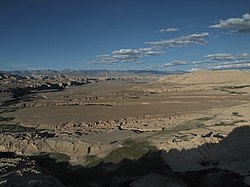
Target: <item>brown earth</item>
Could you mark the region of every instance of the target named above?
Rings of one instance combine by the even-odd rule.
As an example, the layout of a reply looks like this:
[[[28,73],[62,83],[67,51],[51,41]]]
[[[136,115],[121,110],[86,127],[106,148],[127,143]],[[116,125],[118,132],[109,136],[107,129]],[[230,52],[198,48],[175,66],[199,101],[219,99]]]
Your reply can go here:
[[[138,160],[147,152],[158,150],[162,151],[162,157],[166,165],[176,172],[194,172],[215,169],[226,170],[243,177],[242,181],[249,184],[249,151],[243,151],[249,143],[248,133],[241,136],[242,131],[234,129],[250,126],[250,72],[234,71],[201,71],[180,75],[171,75],[152,82],[118,80],[104,81],[78,86],[72,86],[57,92],[39,92],[29,95],[29,100],[22,100],[6,108],[9,110],[13,108],[13,112],[2,112],[0,152],[13,152],[22,156],[46,153],[64,154],[69,156],[68,162],[73,166],[86,167],[95,167],[99,162],[110,163],[120,163],[123,159]],[[128,179],[132,186],[147,183],[151,175],[154,184],[162,178],[169,182],[169,176],[162,176],[162,174],[148,173],[148,175],[137,176],[136,180]],[[174,180],[174,183],[184,186],[185,180]],[[238,149],[236,153],[231,153],[233,149]],[[236,132],[237,136],[230,136]]]

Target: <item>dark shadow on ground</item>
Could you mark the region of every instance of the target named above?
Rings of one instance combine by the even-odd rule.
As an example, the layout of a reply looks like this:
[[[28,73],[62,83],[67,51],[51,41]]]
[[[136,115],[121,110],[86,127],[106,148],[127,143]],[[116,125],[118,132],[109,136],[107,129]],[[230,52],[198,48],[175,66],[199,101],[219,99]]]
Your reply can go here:
[[[249,152],[250,138],[250,127],[238,127],[229,136],[217,144],[212,144],[208,143],[193,149],[180,151],[176,150],[171,150],[167,153],[163,151],[150,151],[137,160],[124,159],[119,164],[107,163],[103,162],[93,167],[87,168],[80,166],[72,166],[66,162],[58,162],[47,155],[30,157],[30,159],[35,160],[37,164],[42,170],[43,172],[56,178],[66,186],[121,186],[131,186],[132,182],[138,181],[144,177],[154,174],[159,175],[161,180],[170,181],[166,183],[166,186],[174,186],[207,187],[241,187],[248,186],[243,181],[245,177],[222,167],[226,164],[230,164],[234,162],[242,162],[241,165],[250,160]],[[185,170],[185,164],[189,164],[192,163],[200,166],[201,170],[192,171],[175,171],[170,166],[174,163],[168,163],[169,157],[174,161],[179,162]],[[196,153],[202,150],[208,150],[210,157],[204,156],[199,156],[195,157]],[[189,154],[193,154],[196,160],[192,159]],[[150,180],[147,180],[149,183],[143,186],[149,186]],[[246,169],[249,167],[246,163]]]

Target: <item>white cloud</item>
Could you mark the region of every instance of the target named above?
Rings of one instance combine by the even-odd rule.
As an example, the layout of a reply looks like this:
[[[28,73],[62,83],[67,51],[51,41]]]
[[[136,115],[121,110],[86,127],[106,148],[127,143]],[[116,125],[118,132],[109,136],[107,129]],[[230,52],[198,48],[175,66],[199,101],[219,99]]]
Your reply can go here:
[[[250,55],[246,53],[238,54],[221,53],[216,53],[218,54],[210,54],[204,57],[208,59],[209,60],[199,61],[195,62],[197,63],[192,62],[194,63],[192,64],[198,64],[198,62],[205,62],[205,63],[213,61],[228,61],[237,60],[250,58]]]
[[[241,59],[250,58],[250,55],[246,53],[241,53],[243,54],[237,54],[236,57],[237,59]]]
[[[189,71],[193,72],[194,71],[199,71],[203,69],[201,68],[193,68]]]
[[[225,53],[220,53],[216,54],[210,54],[204,57],[210,60],[217,61],[218,61],[233,60],[234,58],[235,57],[231,54]]]
[[[145,42],[145,44],[153,45],[154,46],[158,48],[178,47],[182,47],[187,46],[192,44],[196,44],[200,45],[207,44],[207,43],[204,38],[210,35],[209,34],[209,33],[204,32],[204,33],[197,34],[193,34],[173,39],[157,41],[155,42]]]
[[[178,28],[169,28],[165,29],[162,29],[161,28],[160,33],[171,32],[175,32],[179,30]]]
[[[235,30],[240,33],[243,33],[250,32],[250,14],[248,13],[245,14],[241,17],[243,18],[231,18],[224,20],[220,20],[219,23],[215,24],[210,26],[210,28],[227,29]]]
[[[212,65],[208,66],[208,69],[218,70],[229,69],[250,69],[250,60],[244,60],[242,61],[228,62]]]
[[[121,49],[113,51],[111,54],[99,55],[96,56],[95,60],[94,60],[87,63],[96,64],[107,64],[126,63],[138,63],[136,64],[143,63],[140,59],[146,56],[154,56],[162,54],[162,51],[156,50],[155,50],[152,48],[140,48],[138,49]]]
[[[199,60],[197,61],[193,61],[192,64],[196,64],[194,65],[201,64],[210,63],[212,61],[210,60]]]
[[[217,70],[230,69],[250,69],[250,55],[246,53],[236,54],[220,53],[216,53],[218,54],[210,54],[204,57],[208,59],[209,60],[205,60],[197,61],[192,62],[196,68],[201,69]]]
[[[171,66],[177,66],[184,65],[188,65],[188,62],[182,61],[172,61],[172,62],[164,64],[164,66],[170,67]]]
[[[151,66],[146,66],[145,69],[150,70],[155,70],[163,67],[159,66],[160,65],[149,65]]]
[[[128,63],[143,63],[141,59],[146,56],[155,56],[160,55],[164,53],[163,49],[169,47],[182,47],[194,44],[202,45],[207,43],[204,38],[210,35],[207,33],[202,33],[198,34],[193,34],[173,39],[168,40],[164,40],[156,42],[147,42],[144,44],[148,44],[152,45],[151,47],[147,47],[135,49],[128,49],[130,48],[115,50],[109,54],[101,55],[97,55],[95,59],[91,61],[90,61],[86,63],[95,64],[107,64]],[[167,66],[182,65],[187,65],[179,62],[180,64],[177,63],[173,64],[165,65]]]

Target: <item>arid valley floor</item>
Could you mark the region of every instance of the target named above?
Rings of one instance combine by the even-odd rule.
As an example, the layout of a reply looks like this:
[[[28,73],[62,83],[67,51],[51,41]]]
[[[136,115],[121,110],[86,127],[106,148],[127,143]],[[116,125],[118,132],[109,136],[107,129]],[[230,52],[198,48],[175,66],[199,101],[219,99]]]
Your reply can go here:
[[[238,71],[198,71],[189,73],[165,75],[121,75],[110,78],[103,76],[90,77],[57,75],[52,77],[46,76],[19,76],[1,72],[0,79],[0,161],[0,186],[157,186],[246,186],[250,184],[250,72]]]

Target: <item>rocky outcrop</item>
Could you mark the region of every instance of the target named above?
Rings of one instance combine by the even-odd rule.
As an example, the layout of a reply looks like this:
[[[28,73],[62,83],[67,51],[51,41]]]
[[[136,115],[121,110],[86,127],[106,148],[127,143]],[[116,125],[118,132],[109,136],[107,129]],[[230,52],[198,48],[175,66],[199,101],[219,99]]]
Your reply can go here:
[[[95,155],[95,156],[103,154],[104,152],[107,153],[113,149],[113,145],[106,144],[100,143],[89,143],[77,139],[69,138],[66,139],[62,137],[44,138],[39,138],[35,139],[30,137],[20,136],[16,136],[11,134],[7,135],[2,135],[1,133],[0,138],[0,152],[13,152],[19,155],[31,155],[44,152],[49,153],[62,153],[70,156],[70,162],[78,163],[83,162],[84,163],[86,156]]]
[[[27,187],[33,187],[42,186],[47,187],[51,186],[64,187],[64,186],[59,180],[52,176],[47,174],[36,164],[35,160],[32,160],[26,157],[16,157],[14,153],[5,153],[5,154],[0,152],[0,186],[4,186],[8,187],[12,186]]]

